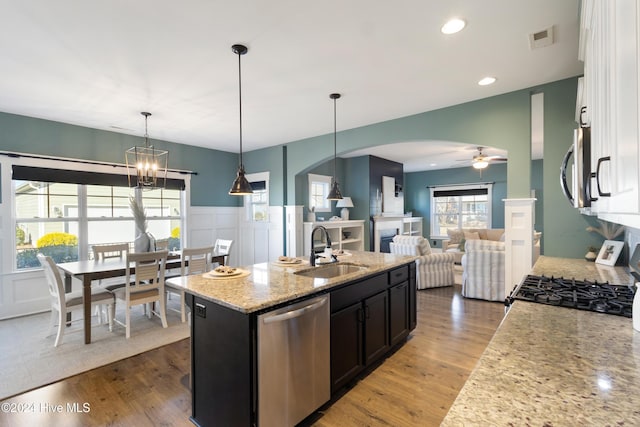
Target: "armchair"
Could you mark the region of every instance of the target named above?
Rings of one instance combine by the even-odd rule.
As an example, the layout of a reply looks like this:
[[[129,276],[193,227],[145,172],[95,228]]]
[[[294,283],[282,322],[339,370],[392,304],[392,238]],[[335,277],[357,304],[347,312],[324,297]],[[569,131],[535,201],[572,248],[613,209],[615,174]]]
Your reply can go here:
[[[465,243],[465,253],[462,257],[461,263],[463,268],[462,281],[462,294],[464,297],[480,299],[492,301],[503,301],[505,296],[505,246],[504,242],[488,240],[467,240]]]
[[[390,252],[396,254],[419,256],[416,260],[416,275],[417,289],[422,289],[446,286],[452,286],[454,283],[454,264],[455,258],[453,254],[449,253],[432,253],[428,240],[420,236],[406,236],[396,235],[390,245]]]

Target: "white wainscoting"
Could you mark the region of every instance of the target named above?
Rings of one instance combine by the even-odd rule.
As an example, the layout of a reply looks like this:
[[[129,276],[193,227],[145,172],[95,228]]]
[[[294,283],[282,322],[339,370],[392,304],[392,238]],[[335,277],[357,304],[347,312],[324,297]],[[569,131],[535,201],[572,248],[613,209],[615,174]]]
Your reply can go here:
[[[232,239],[233,243],[229,260],[229,265],[248,265],[275,260],[284,253],[283,236],[283,208],[279,206],[270,206],[269,211],[269,222],[254,222],[247,219],[244,207],[191,207],[189,214],[189,233],[187,245],[194,247],[215,243],[215,239]]]

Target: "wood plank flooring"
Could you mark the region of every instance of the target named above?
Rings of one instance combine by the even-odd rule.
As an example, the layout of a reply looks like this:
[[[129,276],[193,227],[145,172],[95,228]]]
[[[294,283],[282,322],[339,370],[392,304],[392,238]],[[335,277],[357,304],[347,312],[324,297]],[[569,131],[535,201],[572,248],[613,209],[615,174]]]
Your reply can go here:
[[[418,291],[418,325],[405,344],[367,376],[351,386],[339,399],[327,405],[303,424],[316,427],[375,426],[438,426],[444,417],[502,319],[504,311],[503,304],[464,299],[460,295],[460,286]],[[176,343],[81,374],[3,401],[0,413],[0,426],[42,425],[60,426],[190,426],[191,398],[188,388],[189,356],[189,341],[183,340]]]

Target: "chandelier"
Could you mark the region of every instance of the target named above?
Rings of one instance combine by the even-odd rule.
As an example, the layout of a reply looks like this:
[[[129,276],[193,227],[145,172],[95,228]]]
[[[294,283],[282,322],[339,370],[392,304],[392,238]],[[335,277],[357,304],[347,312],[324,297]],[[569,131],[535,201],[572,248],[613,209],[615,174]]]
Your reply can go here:
[[[125,154],[129,183],[129,187],[134,187],[149,190],[159,188],[164,188],[166,181],[168,158],[168,151],[155,149],[149,142],[147,123],[148,118],[152,114],[148,112],[140,112],[145,118],[145,123],[144,146],[135,146],[127,150]]]

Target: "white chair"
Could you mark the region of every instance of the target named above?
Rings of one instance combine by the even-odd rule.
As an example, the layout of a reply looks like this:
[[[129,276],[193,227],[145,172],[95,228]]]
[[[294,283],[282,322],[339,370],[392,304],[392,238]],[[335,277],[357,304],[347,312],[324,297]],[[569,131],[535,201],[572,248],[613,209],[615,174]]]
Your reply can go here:
[[[233,241],[234,240],[217,239],[214,246],[214,250],[216,254],[220,255],[224,255],[224,265],[228,265],[228,259]]]
[[[181,276],[206,273],[211,270],[211,266],[212,254],[214,249],[213,245],[208,247],[198,248],[184,248],[182,251],[180,273]],[[186,314],[185,293],[183,287],[176,287],[166,283],[166,292],[170,297],[170,294],[176,294],[180,296],[180,310],[182,323],[186,321]]]
[[[165,250],[169,250],[169,239],[157,239],[155,243],[155,247],[156,251]]]
[[[145,305],[158,301],[159,303],[159,312],[152,310],[148,310],[148,316],[150,319],[152,314],[158,315],[161,319],[163,328],[167,328],[165,300],[165,273],[168,251],[158,251],[156,252],[128,253],[127,256],[125,282],[130,284],[114,291],[115,296],[125,302],[125,318],[126,339],[130,338],[131,320],[130,312],[132,307],[136,305]],[[135,269],[135,279],[132,280],[132,268]],[[123,324],[116,319],[114,319],[117,323]]]
[[[115,258],[122,259],[126,259],[127,255],[129,252],[129,243],[116,243],[114,244],[100,244],[92,245],[92,249],[94,256],[94,260],[99,261]],[[125,286],[125,282],[120,281],[116,283],[110,282],[103,283],[101,279],[98,284],[105,289],[112,291]]]
[[[57,266],[51,257],[41,254],[37,254],[37,258],[43,267],[48,286],[51,299],[51,326],[54,327],[57,317],[57,324],[58,328],[56,338],[54,345],[56,347],[61,343],[67,322],[66,317],[70,311],[83,309],[83,298],[82,291],[76,291],[68,293],[64,293],[64,283],[60,272]],[[109,330],[112,331],[113,320],[115,313],[115,300],[113,294],[101,288],[91,288],[91,302],[92,306],[106,305],[108,314]],[[99,316],[98,318],[101,325],[102,322],[101,310],[98,310]]]
[[[504,301],[505,297],[505,265],[506,255],[504,242],[487,240],[466,240],[465,245],[465,252],[462,258],[463,275],[462,276],[462,294],[464,297],[494,301]]]
[[[447,286],[453,286],[455,279],[454,270],[455,258],[453,254],[449,253],[432,253],[428,240],[420,236],[406,236],[396,235],[390,245],[390,249],[391,253],[406,255],[414,255],[419,257],[416,260],[416,279],[417,289],[422,289]]]

